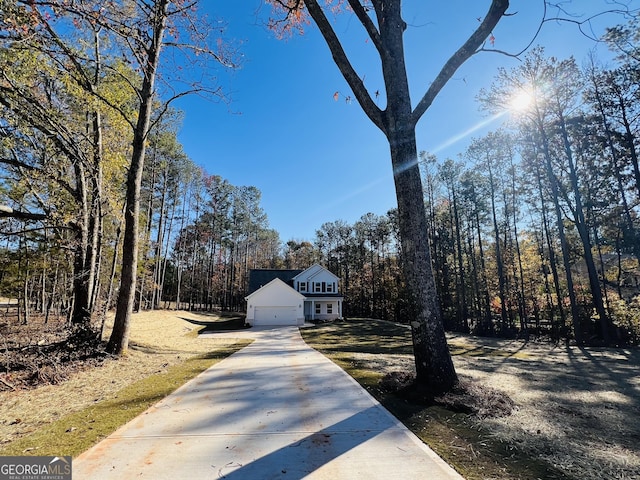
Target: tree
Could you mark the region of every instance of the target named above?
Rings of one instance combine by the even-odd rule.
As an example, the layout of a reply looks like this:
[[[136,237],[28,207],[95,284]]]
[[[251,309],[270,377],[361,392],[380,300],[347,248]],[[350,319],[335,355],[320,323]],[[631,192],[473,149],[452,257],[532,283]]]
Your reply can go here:
[[[486,138],[474,140],[468,149],[467,156],[475,161],[488,175],[488,183],[495,253],[499,290],[501,321],[500,330],[505,331],[509,326],[507,302],[507,285],[503,254],[504,244],[500,237],[501,233],[497,213],[497,200],[498,190],[502,188],[498,173],[503,170],[501,163],[505,162],[505,140],[498,134],[489,134]]]
[[[48,198],[48,206],[40,204],[46,211],[50,226],[57,228],[71,228],[74,233],[73,252],[73,305],[70,319],[78,335],[89,333],[91,317],[95,301],[99,259],[99,241],[102,231],[102,129],[102,113],[89,94],[97,89],[101,78],[100,58],[93,57],[93,47],[99,43],[98,32],[92,29],[83,45],[89,45],[84,52],[80,47],[73,50],[56,34],[52,20],[34,5],[26,7],[23,2],[16,2],[12,7],[2,11],[2,23],[10,27],[3,38],[1,61],[3,65],[0,92],[0,104],[13,120],[4,124],[2,137],[12,138],[13,145],[22,145],[0,161],[34,187],[38,183],[42,189],[35,198]],[[93,71],[85,66],[85,58],[93,58],[94,66]],[[62,210],[66,210],[66,220],[62,219]],[[25,215],[18,210],[10,215]]]
[[[154,123],[158,121],[171,102],[178,98],[195,92],[217,94],[217,90],[203,84],[190,84],[186,90],[175,92],[176,86],[168,73],[170,69],[162,72],[162,48],[173,48],[182,55],[181,60],[195,68],[203,68],[203,62],[213,60],[232,67],[225,55],[208,44],[210,30],[205,21],[195,22],[192,14],[197,3],[180,0],[156,0],[149,2],[138,0],[122,0],[106,2],[89,1],[80,3],[54,2],[54,6],[61,11],[84,19],[106,31],[111,41],[110,49],[123,56],[133,67],[131,71],[137,73],[137,78],[128,78],[128,84],[138,101],[133,110],[117,109],[131,128],[133,137],[131,154],[126,181],[126,203],[124,227],[121,276],[114,325],[107,347],[110,352],[120,354],[127,351],[129,328],[135,293],[138,257],[138,237],[141,184],[148,136]],[[155,82],[160,78],[169,89],[168,98],[162,99]],[[179,41],[181,34],[188,36],[193,43]],[[106,97],[99,97],[110,106],[114,106]],[[203,59],[196,62],[196,55]]]
[[[138,232],[140,201],[140,194],[147,139],[150,129],[155,91],[155,82],[169,14],[169,0],[160,0],[152,3],[152,10],[144,13],[148,16],[147,32],[135,39],[137,53],[143,55],[140,64],[143,74],[142,85],[136,89],[139,96],[138,115],[134,128],[133,149],[126,182],[126,205],[121,278],[113,330],[107,346],[109,352],[120,354],[127,350],[131,315],[134,301],[138,258]]]
[[[477,261],[475,252],[471,252],[474,275],[473,288],[477,290],[478,312],[477,324],[474,330],[477,334],[486,335],[493,333],[494,329],[491,316],[491,303],[488,284],[487,265],[483,241],[482,228],[483,220],[488,210],[485,190],[491,190],[487,187],[488,183],[479,169],[465,172],[462,182],[462,194],[469,217],[469,243],[477,245]]]
[[[455,163],[452,159],[448,159],[439,167],[439,173],[446,186],[448,193],[449,204],[451,208],[449,216],[451,219],[451,237],[455,239],[455,243],[454,256],[456,260],[456,283],[455,287],[458,306],[457,311],[457,319],[455,325],[455,329],[466,333],[469,331],[468,316],[468,308],[466,286],[466,274],[464,266],[464,258],[462,246],[462,234],[460,208],[458,189],[460,188],[460,177],[463,165],[460,163]]]
[[[67,79],[65,85],[71,85],[81,92],[88,107],[86,123],[91,125],[92,150],[69,151],[77,157],[80,153],[88,159],[82,162],[73,161],[77,180],[85,183],[78,198],[85,218],[81,243],[86,250],[85,259],[76,259],[82,275],[76,277],[78,301],[75,308],[83,310],[73,317],[88,317],[96,290],[94,279],[101,234],[101,181],[102,133],[100,108],[107,108],[118,115],[131,131],[131,155],[127,173],[122,265],[115,324],[108,346],[109,351],[120,353],[127,349],[128,327],[134,297],[138,258],[138,233],[140,189],[149,132],[175,99],[196,92],[209,97],[220,95],[209,69],[211,64],[233,66],[232,55],[221,38],[212,39],[212,32],[222,32],[219,28],[213,30],[203,17],[195,19],[197,1],[175,0],[123,0],[70,2],[66,0],[41,1],[33,0],[18,0],[14,2],[3,2],[2,15],[11,17],[3,23],[3,38],[10,42],[22,39],[27,42],[14,42],[20,48],[30,42],[51,58],[51,64]],[[125,105],[117,99],[119,93],[102,88],[105,78],[116,78],[132,100]],[[199,71],[207,83],[187,81],[179,76],[186,66]],[[173,48],[176,65],[163,69],[163,48]],[[92,178],[85,180],[84,171],[96,172]],[[88,191],[96,191],[95,199],[89,198]]]
[[[640,261],[640,239],[632,218],[632,212],[626,189],[624,175],[625,164],[623,166],[624,155],[618,145],[617,139],[619,135],[612,126],[610,106],[619,102],[612,101],[607,94],[609,84],[615,81],[615,73],[601,70],[597,66],[592,56],[589,65],[585,73],[588,85],[584,94],[585,99],[594,111],[594,116],[600,124],[602,143],[610,158],[608,162],[618,190],[624,222],[621,233],[625,244],[630,246],[636,258]],[[617,100],[624,100],[618,96]],[[630,154],[633,161],[630,148]],[[636,170],[634,168],[634,177]]]
[[[415,106],[411,104],[409,81],[406,69],[403,38],[407,25],[402,16],[401,0],[375,0],[371,2],[348,0],[348,5],[364,28],[379,57],[388,105],[384,110],[378,107],[359,74],[355,70],[325,12],[317,0],[269,0],[278,14],[284,13],[291,27],[303,25],[309,15],[319,29],[331,52],[334,61],[366,115],[384,134],[389,143],[398,205],[398,219],[401,241],[404,274],[407,280],[407,291],[411,308],[411,327],[416,368],[416,382],[434,392],[450,390],[458,381],[446,342],[432,267],[416,140],[416,125],[438,94],[460,66],[480,49],[508,8],[509,0],[493,0],[480,24],[459,49],[448,59]]]

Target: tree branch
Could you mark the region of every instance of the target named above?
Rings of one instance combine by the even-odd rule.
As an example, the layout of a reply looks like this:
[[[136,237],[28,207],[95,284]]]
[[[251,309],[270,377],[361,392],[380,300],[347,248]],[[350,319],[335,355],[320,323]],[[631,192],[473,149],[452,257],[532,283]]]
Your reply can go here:
[[[236,68],[239,66],[229,61],[208,48],[203,48],[188,44],[182,43],[173,42],[165,41],[162,46],[167,46],[182,49],[187,49],[193,51],[197,55],[204,54],[209,56],[225,67],[230,68]]]
[[[509,0],[493,0],[485,17],[479,26],[463,45],[449,58],[414,110],[412,114],[413,123],[416,124],[421,117],[431,105],[434,99],[457,70],[464,62],[477,52],[478,48],[481,46],[505,13],[509,6]]]
[[[351,64],[336,34],[326,16],[316,0],[304,0],[309,13],[317,25],[329,48],[332,54],[334,61],[353,92],[360,105],[365,113],[376,126],[384,132],[384,125],[382,112],[372,99],[363,82]]]
[[[365,7],[360,2],[360,0],[348,0],[351,7],[354,13],[361,23],[367,32],[374,45],[378,51],[381,57],[386,54],[382,44],[378,30],[369,16]]]
[[[489,49],[482,47],[478,51],[493,53],[498,53],[509,57],[518,58],[524,53],[529,50],[536,41],[544,25],[550,22],[557,22],[570,23],[576,25],[583,36],[597,43],[604,41],[592,31],[588,31],[584,28],[586,24],[591,28],[591,22],[598,17],[611,14],[620,15],[624,17],[632,16],[637,10],[631,11],[628,6],[620,2],[612,1],[613,5],[619,5],[621,8],[614,8],[599,12],[586,18],[581,19],[567,11],[560,3],[554,3],[547,1],[543,2],[543,13],[535,33],[524,47],[515,53],[497,49]],[[555,7],[565,17],[557,15],[553,17],[548,17],[548,7]]]
[[[6,205],[0,205],[0,218],[14,218],[20,220],[24,220],[39,221],[44,220],[48,218],[46,214],[40,213],[34,213],[20,210],[16,210]]]

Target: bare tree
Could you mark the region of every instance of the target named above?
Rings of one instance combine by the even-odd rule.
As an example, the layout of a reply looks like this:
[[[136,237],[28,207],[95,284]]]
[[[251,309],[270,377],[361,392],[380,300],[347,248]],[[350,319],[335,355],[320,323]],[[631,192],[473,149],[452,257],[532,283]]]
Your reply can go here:
[[[402,248],[403,268],[407,283],[411,316],[411,326],[418,383],[435,392],[450,390],[458,381],[446,341],[432,267],[416,140],[416,125],[445,85],[461,65],[481,48],[509,6],[508,0],[493,0],[477,27],[465,42],[445,63],[416,105],[412,106],[404,50],[404,34],[408,25],[402,17],[401,0],[376,0],[369,2],[349,0],[348,5],[362,25],[379,56],[387,99],[387,107],[382,111],[365,86],[361,76],[356,72],[323,8],[318,0],[270,0],[277,12],[285,14],[291,25],[300,25],[308,14],[316,24],[330,49],[333,59],[368,118],[383,132],[389,143],[398,204],[398,218]]]
[[[402,0],[345,0],[341,2],[312,0],[266,0],[275,8],[271,27],[284,32],[302,28],[311,17],[329,47],[334,61],[366,115],[385,135],[389,143],[398,204],[398,218],[402,249],[403,267],[412,308],[411,323],[418,383],[434,391],[448,390],[457,383],[457,377],[447,347],[432,268],[416,143],[416,125],[457,70],[471,57],[480,51],[498,51],[486,43],[492,43],[492,32],[500,20],[507,15],[509,0],[492,0],[473,32],[449,58],[426,88],[416,104],[412,106],[405,58],[404,39],[407,23],[403,18]],[[379,58],[386,96],[386,108],[380,109],[376,101],[381,92],[370,92],[345,51],[343,44],[327,15],[341,8],[353,12],[365,31]],[[539,23],[538,33],[545,22],[561,20],[576,23],[583,33],[588,34],[591,18],[580,18],[567,14],[564,3],[539,2],[545,12]],[[528,46],[518,53],[500,52],[515,57],[527,50]]]

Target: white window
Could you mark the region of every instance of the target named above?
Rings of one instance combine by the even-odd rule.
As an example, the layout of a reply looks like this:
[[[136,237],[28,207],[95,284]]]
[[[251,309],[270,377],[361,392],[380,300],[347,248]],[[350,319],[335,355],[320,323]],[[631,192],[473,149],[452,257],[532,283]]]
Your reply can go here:
[[[332,313],[333,308],[333,304],[332,303],[328,303],[327,306],[327,314],[332,314],[333,312]]]
[[[327,293],[334,293],[334,283],[327,283],[326,288]]]
[[[316,303],[315,306],[315,312],[316,314],[320,314],[321,312],[321,305],[320,303]]]
[[[307,290],[307,283],[305,282],[301,282],[298,284],[298,288],[300,292],[306,292]]]

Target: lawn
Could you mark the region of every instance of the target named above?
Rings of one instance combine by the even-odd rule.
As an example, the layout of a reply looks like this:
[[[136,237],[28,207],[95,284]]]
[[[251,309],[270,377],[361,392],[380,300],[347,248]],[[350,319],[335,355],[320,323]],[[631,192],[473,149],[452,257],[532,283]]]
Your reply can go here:
[[[243,326],[243,320],[210,314],[198,314],[191,312],[151,311],[134,314],[132,319],[130,349],[127,355],[115,358],[106,357],[102,363],[91,363],[74,371],[59,382],[41,385],[34,388],[22,388],[0,391],[0,455],[77,455],[96,443],[207,368],[251,342],[229,338],[198,338],[199,331],[203,329],[211,331]]]
[[[503,391],[516,403],[516,410],[507,417],[487,418],[452,412],[441,407],[422,404],[412,397],[387,390],[379,384],[385,374],[395,371],[414,372],[410,333],[406,327],[387,322],[370,320],[351,320],[301,329],[305,341],[341,366],[405,424],[468,479],[565,479],[588,480],[640,478],[640,379],[637,374],[640,363],[640,352],[636,349],[580,349],[576,347],[451,335],[448,341],[460,379]]]
[[[300,329],[306,342],[339,364],[424,441],[468,479],[564,479],[587,480],[640,478],[640,352],[636,349],[580,349],[575,347],[450,335],[448,341],[460,379],[505,392],[516,403],[516,409],[509,417],[483,418],[421,403],[415,397],[393,392],[379,383],[388,373],[414,371],[410,334],[406,327],[387,322],[371,320],[349,320]],[[61,382],[28,389],[0,391],[0,454],[75,454],[84,450],[212,364],[246,344],[230,338],[198,337],[200,331],[244,329],[243,319],[169,311],[155,311],[134,315],[129,355],[107,359],[100,365],[91,364]]]

